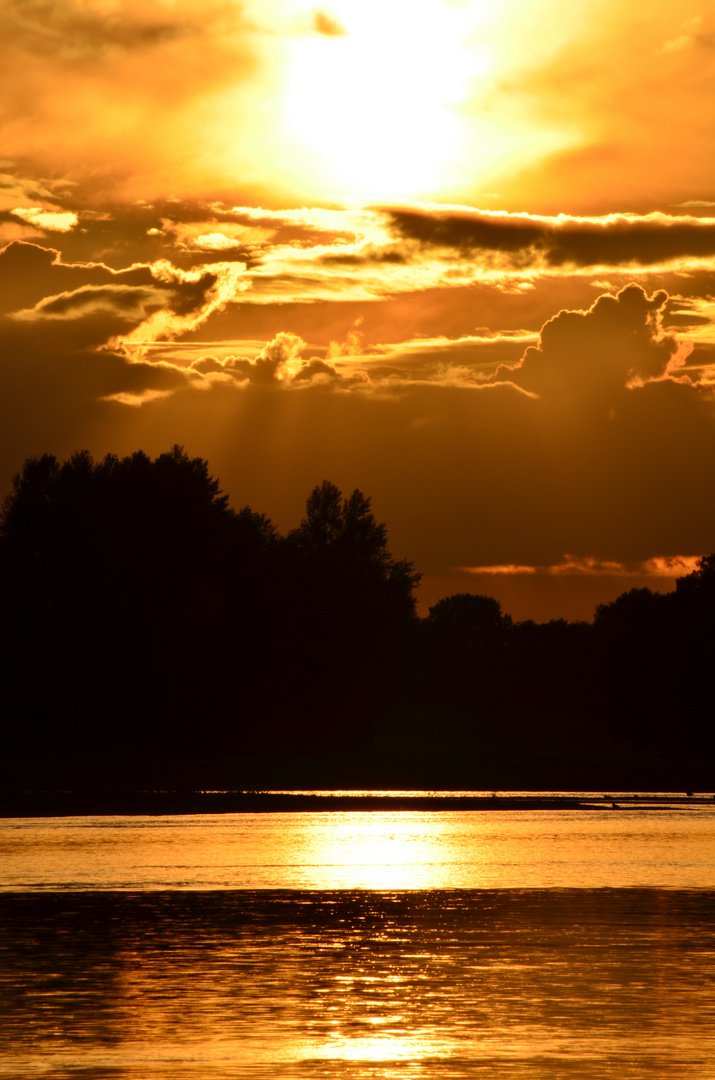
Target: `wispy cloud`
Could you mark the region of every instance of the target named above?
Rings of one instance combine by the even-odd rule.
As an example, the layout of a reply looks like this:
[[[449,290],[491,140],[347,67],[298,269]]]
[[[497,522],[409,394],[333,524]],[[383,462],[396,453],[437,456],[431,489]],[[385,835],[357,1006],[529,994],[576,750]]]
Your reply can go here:
[[[560,562],[550,565],[524,565],[510,564],[460,567],[461,572],[477,576],[557,576],[627,578],[637,579],[648,578],[659,578],[674,579],[692,572],[696,569],[699,556],[674,555],[670,556],[655,556],[640,562],[623,563],[615,560],[606,560],[590,555],[567,555]]]
[[[10,212],[16,217],[40,229],[61,232],[66,232],[75,227],[78,221],[78,217],[74,212],[57,210],[51,210],[35,207],[33,208],[13,208]]]
[[[397,235],[424,248],[457,251],[463,257],[476,256],[482,259],[486,267],[516,271],[531,269],[662,266],[687,259],[710,259],[715,252],[715,219],[667,215],[660,212],[645,215],[614,214],[598,217],[555,216],[504,213],[466,208],[404,208],[387,210]]]

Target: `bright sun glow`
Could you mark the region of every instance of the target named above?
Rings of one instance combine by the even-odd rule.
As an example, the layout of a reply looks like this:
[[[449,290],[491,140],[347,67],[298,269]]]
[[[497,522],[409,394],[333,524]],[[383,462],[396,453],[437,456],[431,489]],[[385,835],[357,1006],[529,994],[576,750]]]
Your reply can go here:
[[[337,0],[328,7],[304,10],[305,32],[293,34],[286,47],[281,106],[284,146],[292,146],[289,168],[314,190],[337,200],[386,198],[433,199],[489,191],[497,179],[580,140],[578,132],[562,118],[535,116],[528,103],[532,76],[517,70],[527,49],[530,68],[546,61],[573,32],[581,16],[565,9],[563,0],[546,0],[537,20],[527,0],[416,0],[410,6],[393,0]]]
[[[441,190],[462,153],[463,122],[458,111],[492,69],[493,59],[488,48],[475,39],[476,30],[493,5],[446,3],[442,0],[419,0],[411,5],[386,4],[383,0],[343,0],[330,8],[332,34],[318,34],[296,39],[291,49],[286,86],[286,122],[289,134],[302,145],[314,159],[324,189],[332,188],[339,194],[366,196],[415,197]]]

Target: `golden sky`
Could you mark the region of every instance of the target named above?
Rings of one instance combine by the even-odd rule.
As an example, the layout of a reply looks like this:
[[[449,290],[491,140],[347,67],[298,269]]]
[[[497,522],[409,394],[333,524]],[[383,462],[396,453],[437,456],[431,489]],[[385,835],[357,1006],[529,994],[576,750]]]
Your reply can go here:
[[[516,618],[591,617],[595,605],[639,584],[667,590],[697,555],[715,550],[715,367],[715,124],[715,10],[703,2],[660,0],[629,6],[616,0],[340,0],[323,7],[291,0],[0,0],[0,473],[3,487],[31,454],[161,452],[177,441],[207,460],[234,504],[266,512],[284,530],[297,524],[307,492],[324,478],[372,496],[376,515],[388,523],[391,549],[423,570],[422,609],[450,592],[487,592]]]

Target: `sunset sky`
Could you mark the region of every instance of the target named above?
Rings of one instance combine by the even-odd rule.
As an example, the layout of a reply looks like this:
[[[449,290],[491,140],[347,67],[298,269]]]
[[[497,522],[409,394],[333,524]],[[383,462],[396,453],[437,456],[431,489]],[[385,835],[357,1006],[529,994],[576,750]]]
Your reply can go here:
[[[307,495],[323,478],[372,496],[375,515],[388,525],[391,551],[424,571],[419,610],[453,592],[493,594],[515,619],[591,618],[595,605],[637,585],[665,590],[715,543],[715,9],[701,0],[536,0],[336,0],[325,6],[283,0],[0,0],[0,484],[4,492],[26,457],[39,454],[162,452],[176,442],[208,461],[235,508],[248,504],[286,530],[298,524]]]

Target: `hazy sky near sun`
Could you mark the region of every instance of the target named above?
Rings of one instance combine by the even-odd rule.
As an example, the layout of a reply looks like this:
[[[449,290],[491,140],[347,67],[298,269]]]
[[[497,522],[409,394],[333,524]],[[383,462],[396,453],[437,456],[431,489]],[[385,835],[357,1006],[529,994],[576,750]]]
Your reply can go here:
[[[288,0],[0,0],[0,472],[2,487],[33,453],[163,451],[176,442],[207,459],[236,507],[248,503],[286,529],[298,523],[307,493],[324,478],[371,495],[396,557],[410,557],[424,573],[422,608],[452,591],[489,592],[516,618],[591,617],[594,605],[638,584],[667,589],[698,555],[715,550],[715,369],[715,124],[715,10],[704,2],[657,0],[634,6],[611,0],[340,0],[325,6]]]

